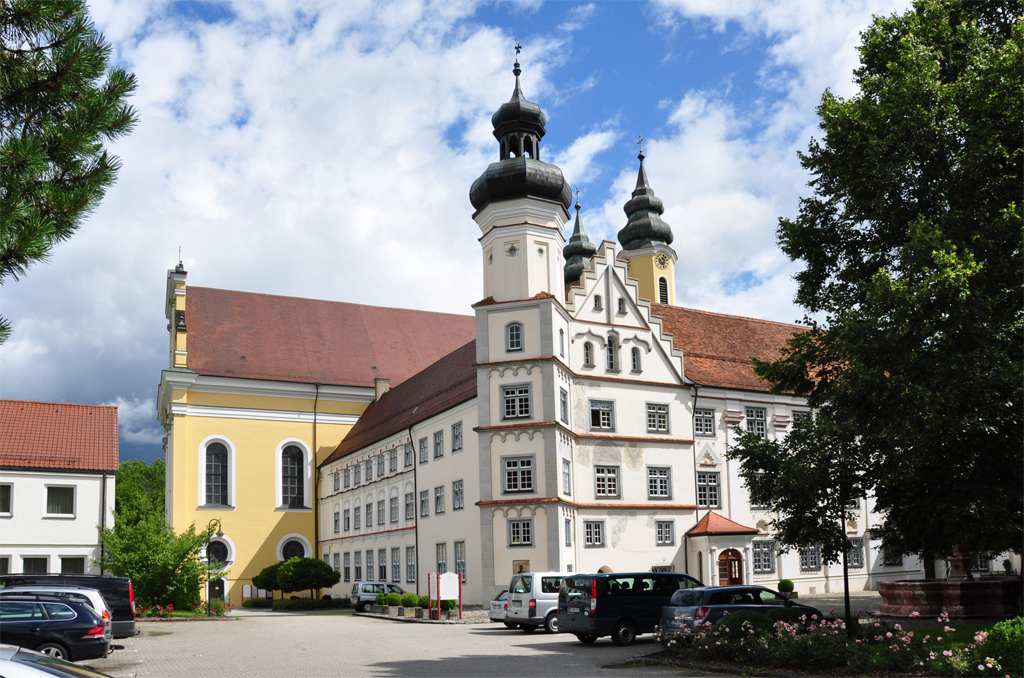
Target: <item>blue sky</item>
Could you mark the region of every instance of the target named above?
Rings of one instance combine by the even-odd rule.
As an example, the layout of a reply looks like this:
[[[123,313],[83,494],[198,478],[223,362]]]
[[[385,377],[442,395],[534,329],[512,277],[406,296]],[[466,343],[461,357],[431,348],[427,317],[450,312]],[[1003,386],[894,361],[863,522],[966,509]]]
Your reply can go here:
[[[119,404],[122,458],[152,458],[162,452],[153,399],[168,352],[163,305],[166,270],[176,264],[179,245],[193,285],[468,314],[481,292],[481,257],[467,189],[497,154],[489,115],[511,95],[515,40],[522,44],[523,89],[549,116],[541,158],[559,165],[582,199],[584,224],[592,240],[615,238],[636,173],[637,135],[644,135],[648,174],[676,237],[678,302],[684,306],[790,322],[803,317],[793,302],[795,264],[783,257],[774,240],[778,217],[795,217],[798,198],[809,189],[796,155],[816,132],[815,106],[826,87],[850,97],[860,32],[876,13],[903,12],[907,1],[733,0],[660,0],[649,2],[437,2],[307,1],[171,2],[164,0],[96,0],[91,15],[112,44],[116,61],[138,76],[139,128],[112,148],[124,163],[118,182],[79,233],[54,251],[52,260],[3,288],[4,315],[14,322],[14,336],[0,350],[3,398]]]

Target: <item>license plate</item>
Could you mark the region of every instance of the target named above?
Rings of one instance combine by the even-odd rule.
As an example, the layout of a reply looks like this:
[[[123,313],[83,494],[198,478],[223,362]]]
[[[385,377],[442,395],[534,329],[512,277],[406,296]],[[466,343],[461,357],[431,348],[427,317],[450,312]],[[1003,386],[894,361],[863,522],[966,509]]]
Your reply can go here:
[[[579,613],[582,609],[578,607],[568,607],[567,609],[569,613]]]
[[[513,607],[521,607],[521,601],[513,601]]]

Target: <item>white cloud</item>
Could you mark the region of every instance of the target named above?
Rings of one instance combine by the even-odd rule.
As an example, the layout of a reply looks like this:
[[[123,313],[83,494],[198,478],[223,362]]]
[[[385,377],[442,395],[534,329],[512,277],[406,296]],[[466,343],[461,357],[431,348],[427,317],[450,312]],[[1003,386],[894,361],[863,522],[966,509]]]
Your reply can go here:
[[[158,424],[154,398],[141,399],[134,397],[130,400],[118,395],[114,400],[103,404],[118,407],[118,419],[119,435],[121,439],[133,444],[160,445],[165,432]]]
[[[589,182],[600,173],[601,168],[595,161],[595,157],[600,153],[609,149],[612,145],[621,135],[617,130],[607,128],[607,124],[601,128],[593,130],[575,139],[569,147],[560,152],[556,152],[552,162],[560,168],[567,181],[574,185]]]
[[[566,21],[558,26],[558,30],[566,32],[578,31],[586,27],[587,22],[594,14],[596,10],[596,5],[592,2],[584,5],[578,5],[572,8],[568,13]]]

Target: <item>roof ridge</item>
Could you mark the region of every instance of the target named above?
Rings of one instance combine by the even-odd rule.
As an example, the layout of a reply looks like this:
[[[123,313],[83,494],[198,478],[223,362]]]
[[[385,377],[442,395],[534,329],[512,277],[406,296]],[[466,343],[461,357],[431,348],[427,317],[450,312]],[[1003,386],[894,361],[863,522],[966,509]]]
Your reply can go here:
[[[652,302],[652,313],[655,307],[672,309],[720,317],[739,319],[758,323],[788,327],[792,327],[805,329],[810,326],[797,323],[790,323],[747,316],[709,311],[688,307],[676,306]]]
[[[195,285],[187,287],[188,289],[235,293],[253,296],[263,296],[281,299],[295,299],[304,301],[333,304],[341,304],[354,307],[426,313],[464,317],[473,317],[472,315],[457,313],[380,305],[351,302],[290,295],[283,295],[249,291],[209,287]]]
[[[23,403],[35,405],[55,405],[67,407],[90,408],[104,408],[117,409],[118,405],[100,404],[69,403],[56,401],[39,401],[19,399],[1,398],[0,403]]]

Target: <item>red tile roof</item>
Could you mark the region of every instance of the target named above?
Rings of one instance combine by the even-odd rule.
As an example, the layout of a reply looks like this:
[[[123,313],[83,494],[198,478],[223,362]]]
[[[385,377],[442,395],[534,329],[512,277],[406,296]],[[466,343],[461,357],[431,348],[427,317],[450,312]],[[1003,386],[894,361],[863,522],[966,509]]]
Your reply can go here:
[[[477,393],[477,378],[475,366],[476,349],[474,339],[386,393],[377,401],[370,404],[337,448],[321,465],[322,466],[381,440],[419,422],[475,397]]]
[[[733,521],[713,511],[709,511],[698,523],[698,524],[689,530],[688,534],[692,536],[707,535],[726,535],[749,534],[758,534],[759,530],[755,528],[749,528]]]
[[[685,377],[702,385],[761,391],[770,391],[770,385],[755,375],[750,359],[773,360],[780,356],[780,350],[794,333],[807,330],[803,326],[729,315],[659,304],[652,304],[652,314],[662,318],[664,333],[672,335],[674,347],[683,351]]]
[[[475,317],[197,287],[188,287],[186,297],[187,367],[203,375],[356,386],[373,386],[375,378],[386,378],[396,385],[475,337]]]
[[[0,400],[0,466],[7,467],[88,470],[117,472],[119,463],[117,407],[13,400]]]

